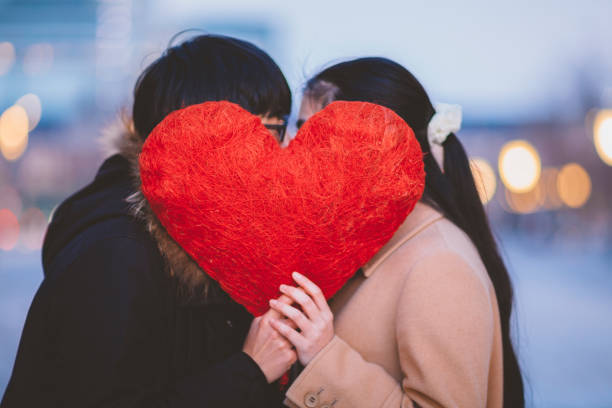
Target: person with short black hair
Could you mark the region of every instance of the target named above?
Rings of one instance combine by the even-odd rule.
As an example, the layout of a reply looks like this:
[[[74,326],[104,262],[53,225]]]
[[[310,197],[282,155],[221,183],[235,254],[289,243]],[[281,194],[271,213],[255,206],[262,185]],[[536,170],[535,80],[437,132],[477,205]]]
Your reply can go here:
[[[271,407],[280,405],[281,393],[277,381],[297,359],[288,341],[271,328],[269,321],[281,316],[272,311],[255,319],[240,305],[234,302],[168,235],[156,220],[137,204],[139,180],[135,172],[139,150],[152,129],[170,113],[183,107],[208,101],[224,100],[236,103],[258,116],[281,143],[291,106],[291,93],[282,72],[267,53],[247,42],[223,36],[201,35],[170,48],[141,74],[135,86],[132,119],[117,138],[119,152],[104,162],[93,182],[62,203],[56,211],[46,234],[43,250],[44,279],[29,310],[12,375],[1,404],[2,408],[27,407]]]

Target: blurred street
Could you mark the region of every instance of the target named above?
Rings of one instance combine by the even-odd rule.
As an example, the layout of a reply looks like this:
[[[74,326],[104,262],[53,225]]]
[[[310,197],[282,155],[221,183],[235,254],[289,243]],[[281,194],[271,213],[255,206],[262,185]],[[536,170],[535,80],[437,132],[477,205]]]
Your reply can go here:
[[[612,253],[603,250],[589,251],[579,246],[561,245],[551,246],[522,237],[507,235],[502,241],[515,280],[516,302],[519,320],[520,345],[518,351],[525,373],[531,407],[546,408],[610,408],[612,399],[612,356],[610,352],[610,340],[612,336],[612,276],[610,272]],[[40,253],[34,252],[8,257],[5,253],[0,256],[0,390],[4,389],[11,370],[21,329],[31,300],[41,280]]]

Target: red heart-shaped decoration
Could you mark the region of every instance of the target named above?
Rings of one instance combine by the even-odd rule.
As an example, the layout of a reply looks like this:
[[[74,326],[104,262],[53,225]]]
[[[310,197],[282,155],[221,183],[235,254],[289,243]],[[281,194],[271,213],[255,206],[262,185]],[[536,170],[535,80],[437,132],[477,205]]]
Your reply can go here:
[[[153,211],[172,238],[234,299],[255,315],[265,313],[269,299],[279,296],[279,284],[292,284],[291,272],[299,271],[318,284],[328,299],[391,238],[423,193],[425,176],[421,149],[410,127],[393,111],[375,104],[360,102],[334,102],[307,121],[287,148],[281,148],[259,119],[237,105],[227,102],[206,102],[173,112],[156,127],[145,142],[139,161],[143,192]]]

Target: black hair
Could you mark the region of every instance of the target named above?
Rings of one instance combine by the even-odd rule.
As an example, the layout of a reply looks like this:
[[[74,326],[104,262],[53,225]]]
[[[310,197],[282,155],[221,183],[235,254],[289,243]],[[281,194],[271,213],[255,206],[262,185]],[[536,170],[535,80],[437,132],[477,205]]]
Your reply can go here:
[[[510,321],[513,303],[513,290],[511,280],[498,249],[483,206],[478,195],[466,153],[455,134],[451,133],[443,144],[444,154],[443,171],[431,153],[427,135],[427,128],[435,110],[424,88],[408,70],[393,61],[383,58],[361,58],[337,64],[325,69],[307,82],[305,90],[305,97],[311,96],[315,101],[324,105],[333,100],[362,101],[375,103],[390,108],[406,121],[413,129],[424,153],[426,183],[423,201],[438,209],[450,220],[467,234],[476,247],[494,286],[499,305],[503,348],[504,384],[504,407],[524,407],[525,403],[523,382],[520,369],[510,336]]]
[[[134,91],[134,101],[132,115],[135,130],[142,139],[146,138],[157,124],[172,111],[191,105],[209,101],[225,100],[236,103],[253,114],[281,118],[289,115],[291,108],[291,94],[289,86],[279,67],[264,51],[249,42],[229,37],[217,35],[199,35],[177,45],[169,47],[164,54],[148,66],[137,79]]]

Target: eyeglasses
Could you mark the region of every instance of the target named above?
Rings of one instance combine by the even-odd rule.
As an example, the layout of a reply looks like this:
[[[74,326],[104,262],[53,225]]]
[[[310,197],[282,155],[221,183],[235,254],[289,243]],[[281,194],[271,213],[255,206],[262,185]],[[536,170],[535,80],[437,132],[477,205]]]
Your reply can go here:
[[[283,118],[283,123],[281,124],[264,124],[264,125],[268,130],[272,131],[277,138],[279,142],[279,143],[283,143],[285,137],[287,126],[288,125],[287,118]]]

